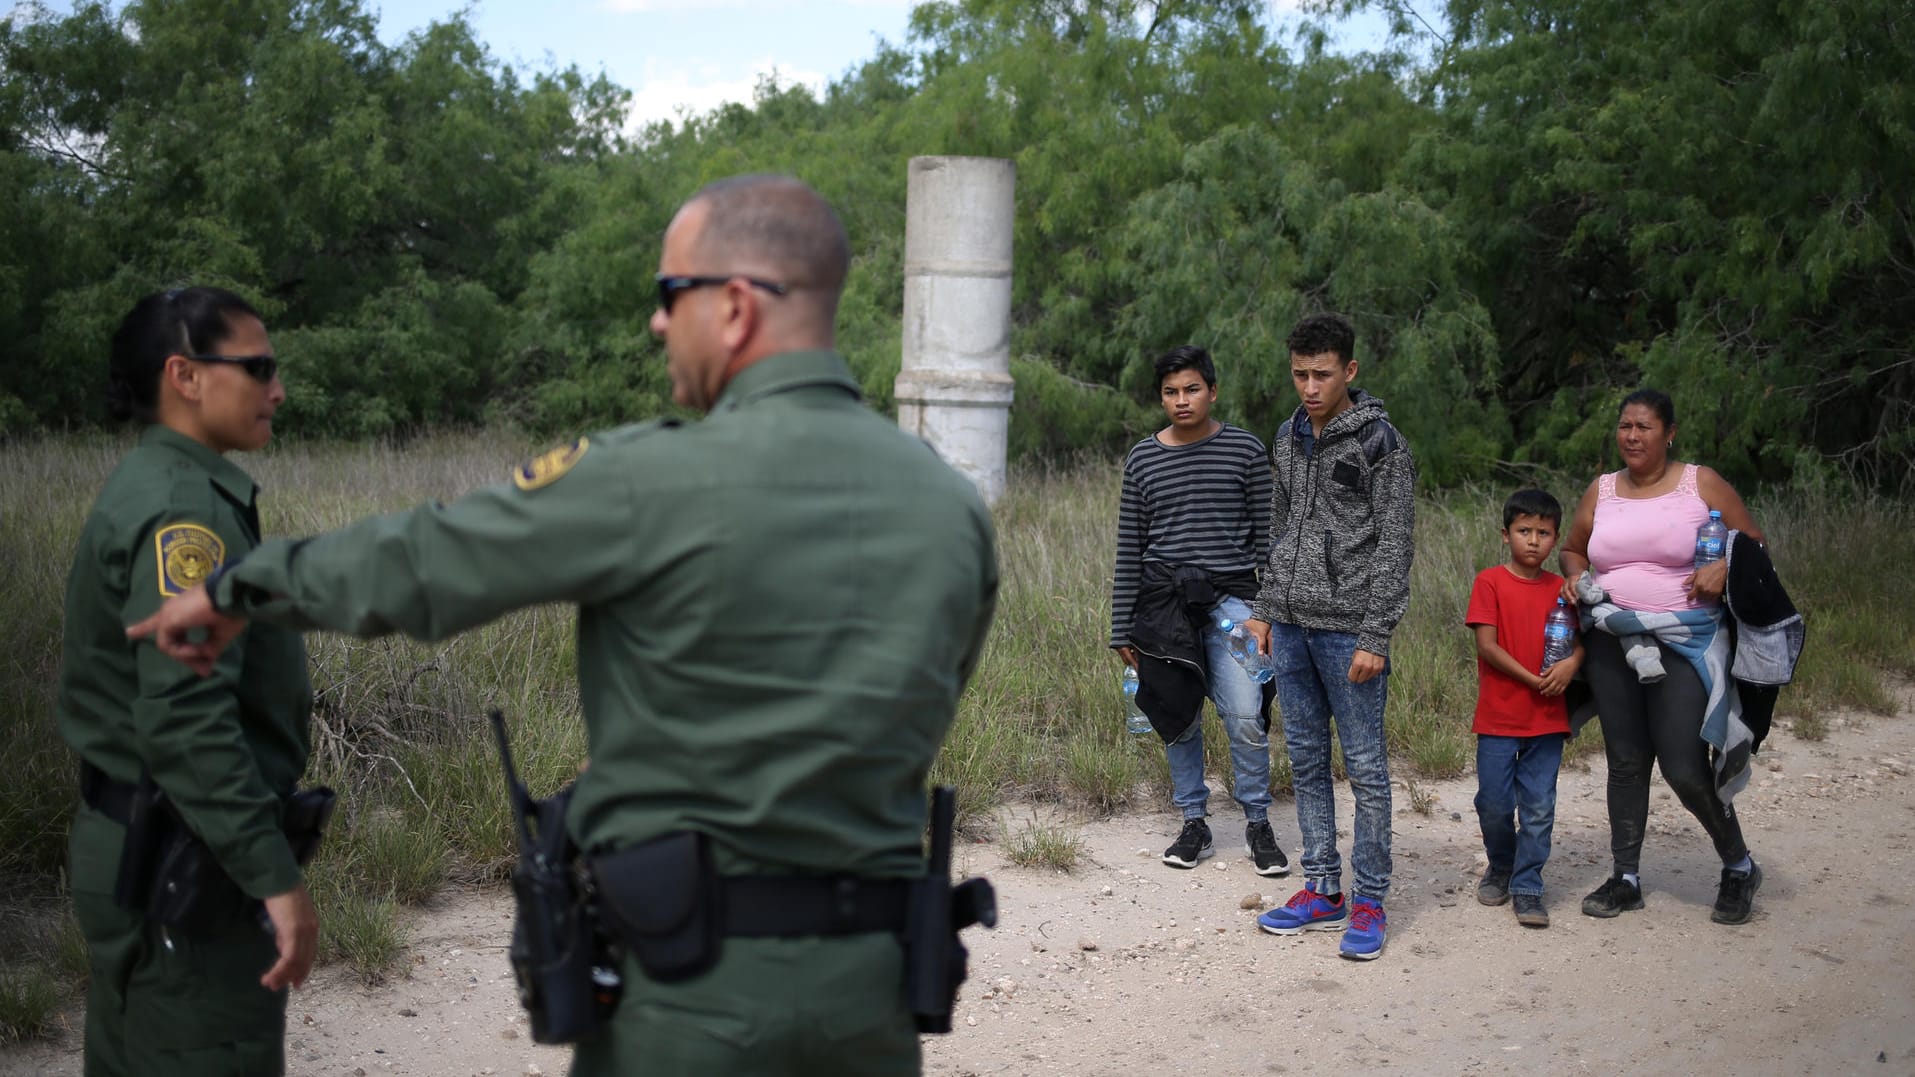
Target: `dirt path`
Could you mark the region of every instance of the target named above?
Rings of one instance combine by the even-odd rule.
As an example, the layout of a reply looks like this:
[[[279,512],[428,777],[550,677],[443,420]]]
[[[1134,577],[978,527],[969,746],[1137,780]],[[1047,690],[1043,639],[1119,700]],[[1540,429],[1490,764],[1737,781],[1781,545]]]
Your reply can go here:
[[[1429,815],[1415,813],[1398,787],[1388,950],[1374,963],[1339,960],[1334,933],[1278,938],[1257,932],[1247,900],[1284,901],[1296,881],[1258,878],[1240,852],[1240,818],[1227,798],[1212,797],[1220,856],[1189,872],[1157,863],[1178,822],[1169,812],[1074,823],[1086,857],[1071,874],[1007,867],[994,843],[965,848],[966,869],[994,878],[1004,915],[997,931],[969,933],[974,962],[952,1036],[926,1040],[928,1074],[1278,1074],[1375,1068],[1410,1073],[1467,1074],[1519,1069],[1550,1072],[1915,1074],[1915,715],[1850,724],[1837,720],[1828,741],[1810,744],[1780,732],[1758,761],[1758,776],[1738,807],[1766,877],[1753,923],[1732,929],[1708,921],[1717,875],[1705,836],[1658,784],[1643,867],[1647,909],[1604,922],[1579,915],[1580,899],[1608,870],[1602,770],[1570,766],[1561,781],[1547,931],[1520,929],[1508,909],[1478,906],[1472,888],[1482,863],[1468,780],[1424,784],[1435,799]],[[421,914],[413,928],[411,976],[368,990],[343,969],[324,969],[292,1002],[287,1068],[292,1075],[416,1074],[449,1077],[564,1073],[566,1053],[529,1043],[502,955],[510,908],[503,893],[452,895]],[[76,1036],[0,1055],[0,1074],[79,1074]],[[1284,848],[1296,858],[1294,815],[1286,802],[1273,813]],[[1006,813],[1013,829],[1032,820],[1029,808]]]

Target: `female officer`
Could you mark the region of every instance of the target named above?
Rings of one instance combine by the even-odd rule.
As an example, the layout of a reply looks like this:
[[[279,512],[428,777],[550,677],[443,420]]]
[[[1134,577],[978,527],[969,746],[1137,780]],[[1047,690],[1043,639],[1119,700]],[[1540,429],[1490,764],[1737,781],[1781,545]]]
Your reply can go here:
[[[310,689],[301,637],[288,629],[252,625],[206,679],[162,654],[149,642],[129,643],[123,629],[260,541],[256,485],[225,453],[262,448],[271,437],[273,414],[285,396],[266,329],[255,310],[232,292],[199,287],[147,295],[126,316],[113,336],[107,399],[115,414],[144,424],[139,442],[111,475],[85,523],[68,580],[58,715],[59,731],[81,757],[82,798],[70,834],[71,887],[91,960],[85,1038],[86,1074],[282,1074],[286,986],[302,984],[315,958],[317,919],[283,826],[284,807],[309,759]],[[182,823],[225,874],[206,899],[227,898],[238,913],[198,928],[159,923],[132,897],[114,898],[124,851],[134,860],[153,849],[125,848],[130,814],[155,788],[170,805],[152,814]],[[247,898],[263,900],[267,924]]]

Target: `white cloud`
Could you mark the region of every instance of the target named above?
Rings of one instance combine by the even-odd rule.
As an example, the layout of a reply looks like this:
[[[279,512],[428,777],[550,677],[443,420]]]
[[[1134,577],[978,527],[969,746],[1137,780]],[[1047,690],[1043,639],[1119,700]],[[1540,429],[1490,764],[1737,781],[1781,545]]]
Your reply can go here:
[[[656,120],[680,121],[684,116],[705,114],[730,101],[750,105],[757,83],[766,76],[774,75],[779,86],[803,85],[820,97],[829,80],[821,73],[778,64],[768,57],[755,62],[746,74],[727,77],[725,69],[714,63],[689,63],[667,66],[648,61],[643,81],[634,89],[626,127],[633,132]]]

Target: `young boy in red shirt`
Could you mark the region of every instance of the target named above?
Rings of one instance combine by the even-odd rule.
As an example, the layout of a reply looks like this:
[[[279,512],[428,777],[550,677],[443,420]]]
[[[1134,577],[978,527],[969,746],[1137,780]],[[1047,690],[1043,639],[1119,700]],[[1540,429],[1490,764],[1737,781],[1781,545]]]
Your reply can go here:
[[[1563,579],[1542,567],[1556,546],[1562,518],[1561,504],[1545,491],[1526,489],[1513,494],[1504,505],[1502,535],[1510,561],[1481,571],[1474,580],[1465,620],[1475,633],[1479,675],[1479,698],[1474,717],[1479,789],[1475,802],[1489,865],[1476,890],[1479,902],[1494,906],[1513,901],[1517,922],[1528,927],[1546,927],[1549,919],[1543,899],[1542,869],[1550,852],[1558,773],[1570,723],[1563,694],[1585,654],[1579,637],[1570,656],[1544,667],[1546,621],[1562,593]]]

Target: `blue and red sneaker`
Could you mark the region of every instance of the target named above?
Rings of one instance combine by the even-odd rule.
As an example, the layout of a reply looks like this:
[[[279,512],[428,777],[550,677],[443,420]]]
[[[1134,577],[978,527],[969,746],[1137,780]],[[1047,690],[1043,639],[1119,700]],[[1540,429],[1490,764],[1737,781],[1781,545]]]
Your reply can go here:
[[[1341,956],[1355,960],[1373,960],[1381,955],[1386,941],[1386,920],[1382,904],[1374,898],[1360,895],[1350,899],[1351,911],[1348,925],[1344,932],[1339,950]]]
[[[1283,905],[1263,913],[1257,919],[1258,926],[1265,932],[1280,935],[1291,935],[1312,930],[1333,930],[1344,927],[1349,918],[1348,903],[1340,893],[1333,901],[1307,888],[1299,891]]]

